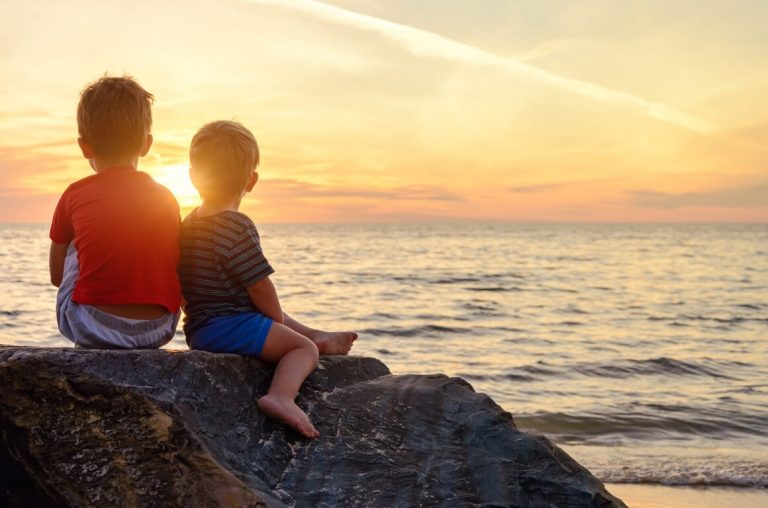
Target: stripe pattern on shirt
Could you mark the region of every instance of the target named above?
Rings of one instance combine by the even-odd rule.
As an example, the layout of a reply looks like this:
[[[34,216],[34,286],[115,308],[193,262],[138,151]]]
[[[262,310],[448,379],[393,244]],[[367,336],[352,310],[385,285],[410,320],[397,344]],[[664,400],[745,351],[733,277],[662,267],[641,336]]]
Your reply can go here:
[[[184,331],[187,337],[212,317],[257,311],[245,289],[275,272],[263,254],[257,229],[251,219],[239,212],[227,211],[199,218],[195,209],[184,221],[181,229],[179,275],[183,295],[186,300]]]

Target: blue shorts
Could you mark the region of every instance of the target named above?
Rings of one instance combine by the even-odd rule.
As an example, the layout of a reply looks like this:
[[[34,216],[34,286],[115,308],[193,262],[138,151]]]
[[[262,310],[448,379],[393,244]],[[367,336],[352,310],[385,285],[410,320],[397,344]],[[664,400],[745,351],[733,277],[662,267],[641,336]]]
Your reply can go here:
[[[188,344],[191,349],[219,353],[232,353],[249,356],[260,356],[268,334],[273,323],[272,319],[256,312],[251,312],[210,318],[197,330],[189,337]]]

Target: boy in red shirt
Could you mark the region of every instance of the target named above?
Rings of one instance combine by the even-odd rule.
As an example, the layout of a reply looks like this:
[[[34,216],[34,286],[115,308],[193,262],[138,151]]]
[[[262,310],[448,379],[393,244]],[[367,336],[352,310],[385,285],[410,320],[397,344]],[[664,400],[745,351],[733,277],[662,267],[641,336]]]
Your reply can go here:
[[[169,342],[174,335],[179,316],[180,290],[177,274],[180,216],[178,204],[169,190],[158,184],[146,173],[137,171],[138,159],[148,152],[153,140],[151,133],[151,107],[153,96],[130,77],[105,77],[84,88],[77,108],[78,142],[83,155],[96,173],[71,184],[62,195],[54,213],[50,233],[51,245],[49,261],[52,284],[59,287],[57,299],[57,319],[61,333],[78,345],[96,348],[157,348]]]

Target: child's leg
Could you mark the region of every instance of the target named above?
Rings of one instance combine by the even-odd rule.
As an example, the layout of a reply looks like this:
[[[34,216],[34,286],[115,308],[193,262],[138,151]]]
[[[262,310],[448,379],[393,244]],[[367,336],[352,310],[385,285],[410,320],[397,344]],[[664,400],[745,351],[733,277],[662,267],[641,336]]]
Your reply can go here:
[[[286,313],[284,313],[284,321],[286,326],[313,341],[318,347],[320,354],[331,355],[346,355],[350,350],[355,339],[357,339],[357,334],[353,332],[329,332],[316,329],[307,326],[297,321]]]
[[[277,364],[274,376],[267,394],[258,400],[259,408],[267,414],[284,422],[307,437],[313,438],[319,435],[306,414],[295,403],[299,388],[309,374],[316,368],[318,361],[318,347],[306,337],[279,323],[274,322],[268,334],[260,356],[263,360]]]

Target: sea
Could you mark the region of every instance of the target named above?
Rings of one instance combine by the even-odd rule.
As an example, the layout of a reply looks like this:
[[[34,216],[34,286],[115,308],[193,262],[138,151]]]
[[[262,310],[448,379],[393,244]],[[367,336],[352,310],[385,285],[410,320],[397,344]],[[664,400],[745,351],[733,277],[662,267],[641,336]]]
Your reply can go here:
[[[443,373],[464,378],[512,414],[520,429],[546,435],[603,481],[613,484],[641,484],[675,486],[719,486],[767,492],[768,486],[768,224],[582,224],[462,223],[458,224],[373,224],[369,225],[259,224],[263,250],[277,272],[273,276],[284,310],[312,327],[359,332],[352,353],[380,358],[396,374]],[[49,284],[47,258],[49,244],[47,224],[0,224],[0,343],[30,346],[70,346],[57,332],[54,307],[55,289]],[[181,330],[168,348],[186,349]]]

